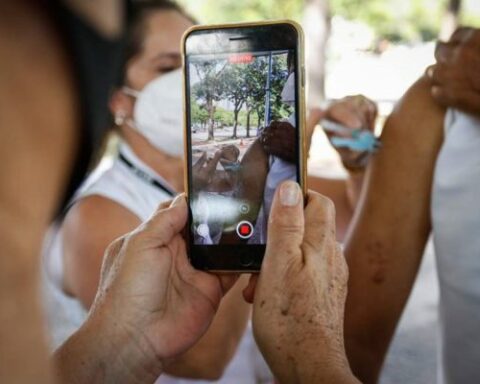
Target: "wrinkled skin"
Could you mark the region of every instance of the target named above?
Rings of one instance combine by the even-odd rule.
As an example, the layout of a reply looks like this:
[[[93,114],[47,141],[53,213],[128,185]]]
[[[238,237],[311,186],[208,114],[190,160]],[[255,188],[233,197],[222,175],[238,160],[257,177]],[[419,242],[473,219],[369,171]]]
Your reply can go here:
[[[125,328],[125,332],[133,335],[150,346],[157,359],[167,361],[181,354],[193,345],[208,328],[223,296],[236,280],[237,276],[233,275],[218,276],[193,269],[187,258],[185,243],[180,233],[187,222],[187,210],[185,198],[182,196],[177,198],[171,207],[157,211],[153,217],[132,233],[114,242],[109,248],[103,265],[99,291],[93,306],[93,314],[100,311],[115,319],[115,323]]]
[[[296,183],[286,182],[277,190],[270,217],[267,248],[260,276],[253,276],[244,294],[247,301],[253,301],[253,326],[255,338],[259,347],[276,377],[283,383],[310,382],[320,383],[335,382],[357,382],[351,373],[346,357],[343,339],[343,321],[348,273],[344,257],[335,239],[335,214],[332,202],[323,196],[312,192],[308,194],[307,204],[304,211],[300,188],[297,187],[299,198],[295,205],[286,206],[281,204],[283,187]]]

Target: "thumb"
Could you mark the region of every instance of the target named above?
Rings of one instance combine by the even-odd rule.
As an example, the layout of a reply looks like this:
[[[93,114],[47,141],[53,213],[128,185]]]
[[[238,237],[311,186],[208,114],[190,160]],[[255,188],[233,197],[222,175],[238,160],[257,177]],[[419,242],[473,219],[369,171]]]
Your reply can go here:
[[[286,181],[277,189],[272,206],[269,219],[267,246],[264,262],[265,267],[271,272],[281,272],[297,258],[301,261],[302,256],[301,247],[303,241],[304,227],[303,198],[301,188],[296,182],[290,181]]]

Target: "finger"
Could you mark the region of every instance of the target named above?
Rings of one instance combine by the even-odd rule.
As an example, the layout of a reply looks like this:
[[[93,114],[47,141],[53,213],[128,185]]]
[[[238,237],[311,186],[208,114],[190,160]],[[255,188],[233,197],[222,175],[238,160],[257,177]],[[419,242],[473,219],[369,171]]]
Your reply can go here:
[[[346,100],[332,106],[328,114],[331,119],[350,128],[354,129],[361,128],[363,124],[362,120],[356,112],[353,103],[353,98],[348,101]]]
[[[220,283],[221,288],[224,296],[232,287],[233,287],[238,280],[240,276],[239,274],[227,273],[223,274],[218,274],[216,275]]]
[[[303,205],[303,199],[301,190],[298,184],[292,181],[286,181],[277,188],[271,209],[268,228],[267,246],[265,256],[262,267],[262,275],[266,272],[270,273],[283,275],[286,269],[294,263],[302,261],[301,250],[301,245],[303,240],[304,228]]]
[[[338,242],[335,245],[335,252],[334,261],[336,276],[343,288],[345,289],[348,281],[348,273],[349,275],[348,266],[341,246]]]
[[[305,260],[305,264],[320,264],[325,261],[321,259],[333,251],[336,244],[335,217],[335,207],[331,200],[315,192],[309,191],[308,195],[307,204],[305,208],[305,231],[303,245],[302,247]]]
[[[139,228],[134,238],[138,238],[145,242],[145,247],[160,247],[168,244],[173,237],[181,233],[187,221],[188,211],[184,193],[176,197],[169,209],[163,209],[157,210],[151,218]]]
[[[374,116],[376,116],[376,107],[375,103],[374,103],[364,96],[361,95],[357,96],[357,100],[361,100],[355,105],[357,107],[353,111],[359,118],[362,122],[362,128],[368,128],[369,130],[373,130]]]
[[[110,271],[112,266],[117,258],[122,248],[125,241],[126,236],[122,236],[114,241],[107,247],[102,264],[101,271],[101,279],[103,282]]]
[[[319,108],[312,108],[309,110],[308,121],[307,125],[310,127],[314,127],[319,124],[320,120],[325,116],[325,112],[323,109]]]
[[[452,84],[459,85],[463,84],[468,87],[468,82],[462,74],[457,70],[450,65],[442,64],[437,64],[428,67],[426,71],[427,77],[435,84],[441,85]]]
[[[428,67],[427,68],[425,72],[426,76],[433,82],[437,84],[443,82],[440,80],[444,77],[442,75],[441,64],[436,64]]]
[[[465,112],[471,113],[478,115],[480,108],[480,94],[474,91],[470,90],[466,90],[462,88],[458,88],[437,86],[433,86],[431,90],[432,95],[436,102],[445,107],[457,108]]]
[[[207,155],[206,152],[203,152],[201,156],[194,165],[193,167],[194,169],[198,169],[202,168],[205,163],[207,159]]]
[[[459,27],[453,34],[451,37],[449,42],[458,44],[473,43],[478,43],[479,41],[478,30],[475,29],[471,27]]]
[[[171,241],[170,246],[172,248],[171,252],[174,256],[176,269],[179,273],[180,280],[184,283],[193,286],[197,290],[202,293],[204,297],[210,301],[213,309],[217,309],[222,297],[235,282],[237,278],[235,275],[230,276],[229,280],[220,280],[217,275],[195,269],[188,260],[185,242],[185,240],[179,236],[177,236]]]
[[[376,120],[378,116],[378,107],[376,103],[370,100],[368,100],[369,107],[368,122],[368,126],[372,132],[374,131],[375,127]]]
[[[209,174],[213,173],[216,169],[218,163],[222,155],[222,153],[221,151],[217,151],[214,156],[207,164],[205,167],[205,170],[207,174]]]
[[[254,302],[255,292],[256,287],[258,279],[258,274],[252,274],[250,277],[248,284],[244,289],[242,292],[243,294],[244,300],[248,303],[252,304]]]
[[[449,42],[448,43],[440,42],[436,45],[435,52],[435,58],[438,63],[443,64],[447,63],[447,62],[451,61],[454,56],[454,51],[458,46],[458,44]]]
[[[157,210],[161,210],[169,208],[173,203],[174,202],[174,198],[173,200],[168,200],[164,202],[161,203],[157,209]]]

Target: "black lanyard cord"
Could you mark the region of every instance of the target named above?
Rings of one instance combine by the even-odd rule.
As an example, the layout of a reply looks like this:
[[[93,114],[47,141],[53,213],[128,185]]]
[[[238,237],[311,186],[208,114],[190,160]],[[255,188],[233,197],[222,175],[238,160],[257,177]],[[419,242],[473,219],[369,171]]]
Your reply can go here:
[[[165,185],[151,176],[147,173],[137,167],[131,162],[120,152],[119,155],[119,160],[125,164],[135,175],[144,181],[160,189],[172,197],[176,196],[176,192],[169,187]]]

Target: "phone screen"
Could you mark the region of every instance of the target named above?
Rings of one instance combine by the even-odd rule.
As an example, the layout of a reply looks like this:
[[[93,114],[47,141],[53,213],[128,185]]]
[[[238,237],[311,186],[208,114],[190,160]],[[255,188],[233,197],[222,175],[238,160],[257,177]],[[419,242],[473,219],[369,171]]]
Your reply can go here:
[[[239,44],[230,37],[222,50],[208,53],[188,54],[186,58],[187,100],[187,132],[189,181],[190,229],[190,242],[193,247],[205,250],[214,246],[224,246],[225,251],[247,246],[266,246],[270,210],[277,185],[286,180],[300,181],[299,159],[298,82],[297,47],[270,47],[267,40]]]

